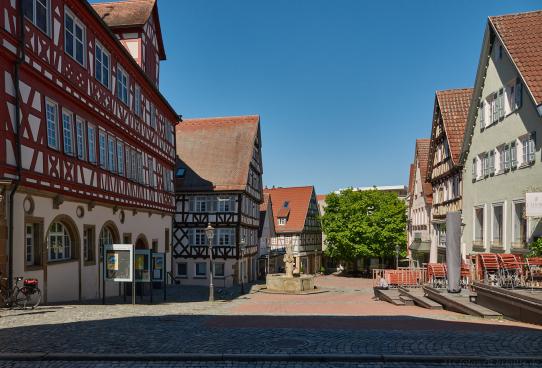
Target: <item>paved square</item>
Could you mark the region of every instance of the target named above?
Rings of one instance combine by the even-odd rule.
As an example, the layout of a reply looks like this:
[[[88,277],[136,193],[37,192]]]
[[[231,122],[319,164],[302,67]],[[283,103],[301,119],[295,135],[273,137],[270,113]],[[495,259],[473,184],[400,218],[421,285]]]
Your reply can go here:
[[[333,276],[318,277],[317,284],[327,292],[310,295],[279,295],[254,292],[229,301],[219,301],[212,304],[204,301],[207,290],[203,288],[186,288],[169,291],[177,301],[152,305],[77,305],[45,306],[33,311],[2,311],[0,315],[0,353],[146,354],[287,354],[384,355],[406,355],[437,356],[454,355],[522,358],[540,356],[542,351],[542,327],[504,320],[484,320],[447,311],[428,310],[411,306],[394,306],[385,302],[372,300],[371,281]],[[14,363],[3,361],[4,366]]]

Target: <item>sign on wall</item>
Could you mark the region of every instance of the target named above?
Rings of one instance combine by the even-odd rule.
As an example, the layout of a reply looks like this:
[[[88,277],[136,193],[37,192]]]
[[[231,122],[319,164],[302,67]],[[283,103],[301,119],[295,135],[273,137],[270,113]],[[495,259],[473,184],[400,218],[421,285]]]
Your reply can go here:
[[[165,254],[163,253],[152,253],[152,281],[155,282],[160,282],[164,281],[165,269]]]
[[[535,193],[526,193],[526,216],[529,217],[542,217],[542,192],[539,192]]]
[[[147,249],[136,249],[135,252],[135,278],[136,282],[150,282],[151,276],[151,251]]]
[[[133,271],[133,244],[110,244],[104,245],[105,273],[105,280],[119,282],[128,282],[132,281]]]

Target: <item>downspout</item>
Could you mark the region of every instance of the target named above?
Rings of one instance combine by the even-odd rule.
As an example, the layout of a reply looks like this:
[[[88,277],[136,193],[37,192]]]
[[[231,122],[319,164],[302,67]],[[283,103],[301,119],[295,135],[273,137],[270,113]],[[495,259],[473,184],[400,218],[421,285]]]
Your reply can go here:
[[[175,221],[175,215],[177,206],[176,199],[176,190],[175,186],[176,178],[176,173],[177,169],[176,164],[177,153],[176,125],[183,122],[181,113],[180,114],[176,116],[178,120],[174,126],[174,132],[173,136],[174,140],[174,155],[175,157],[174,162],[173,175],[172,179],[174,183],[173,191],[174,207],[174,212],[171,221],[170,244],[170,271],[171,283],[174,283],[173,275],[174,265],[174,245]],[[167,272],[165,276],[167,282]]]
[[[11,189],[9,199],[9,213],[8,250],[8,283],[10,289],[13,285],[13,271],[14,225],[14,197],[20,183],[21,167],[21,146],[19,133],[20,117],[20,82],[19,78],[20,72],[20,66],[24,61],[25,56],[24,35],[24,16],[22,4],[22,0],[18,0],[17,5],[19,14],[18,21],[18,40],[17,57],[14,68],[15,107],[15,118],[14,127],[15,143],[16,147],[15,152],[15,158],[17,178],[14,185]]]

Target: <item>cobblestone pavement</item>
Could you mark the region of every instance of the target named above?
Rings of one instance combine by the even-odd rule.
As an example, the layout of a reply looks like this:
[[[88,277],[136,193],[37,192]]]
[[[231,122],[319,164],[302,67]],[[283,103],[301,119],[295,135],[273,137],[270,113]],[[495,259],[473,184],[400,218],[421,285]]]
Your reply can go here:
[[[214,363],[193,361],[189,362],[145,362],[131,361],[113,362],[109,361],[79,362],[75,361],[51,362],[0,362],[0,368],[99,368],[103,367],[124,368],[202,368],[231,368],[235,367],[246,368],[462,368],[482,367],[493,368],[507,367],[530,368],[540,367],[539,363],[529,363],[519,362],[505,363],[497,362],[484,364],[464,362],[465,363],[428,363],[359,363],[337,362],[318,363],[314,362],[290,362],[286,361],[266,362],[242,362],[232,361],[218,362]]]
[[[0,311],[0,353],[68,353],[121,354],[199,353],[240,354],[370,354],[435,356],[440,355],[500,356],[525,357],[542,355],[542,327],[510,321],[490,321],[445,311],[438,311],[406,306],[399,307],[383,302],[372,300],[371,280],[351,279],[331,276],[319,277],[317,284],[327,292],[305,296],[252,293],[233,299],[210,304],[205,301],[207,289],[186,287],[169,291],[173,301],[152,305],[144,304],[135,306],[122,304],[44,306],[32,311]],[[261,366],[270,367],[307,367],[305,363],[288,362],[283,365],[276,362],[261,363],[219,362],[172,362],[150,363],[108,362],[103,366],[168,367],[178,366],[199,367]],[[96,366],[97,362],[16,362],[0,361],[0,367],[79,367]],[[369,365],[349,363],[313,363],[309,366],[365,367]],[[432,367],[424,364],[412,367]],[[526,364],[520,366],[537,366]]]

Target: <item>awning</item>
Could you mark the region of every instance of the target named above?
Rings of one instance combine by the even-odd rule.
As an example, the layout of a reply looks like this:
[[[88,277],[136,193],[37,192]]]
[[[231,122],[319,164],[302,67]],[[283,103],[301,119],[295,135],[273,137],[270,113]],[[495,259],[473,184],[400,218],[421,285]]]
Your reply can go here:
[[[430,253],[431,243],[430,241],[422,241],[418,239],[416,240],[415,240],[410,244],[409,249],[413,251],[419,252]]]

